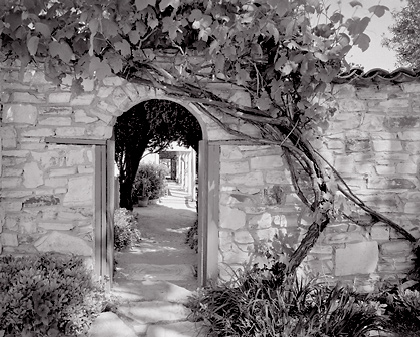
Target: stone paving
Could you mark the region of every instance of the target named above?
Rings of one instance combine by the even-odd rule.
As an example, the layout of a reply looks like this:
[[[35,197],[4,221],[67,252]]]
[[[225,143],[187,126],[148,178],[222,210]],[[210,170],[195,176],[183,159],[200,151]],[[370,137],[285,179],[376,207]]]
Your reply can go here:
[[[189,320],[190,310],[184,305],[197,287],[197,282],[194,276],[194,266],[197,261],[196,255],[185,243],[185,234],[196,218],[195,203],[188,200],[187,195],[174,183],[169,183],[169,195],[162,198],[158,204],[140,208],[135,207],[133,211],[139,214],[139,228],[144,238],[141,243],[128,252],[116,253],[117,268],[111,293],[120,299],[115,313],[107,312],[100,315],[93,324],[90,333],[90,337],[193,337],[206,335],[200,324]]]

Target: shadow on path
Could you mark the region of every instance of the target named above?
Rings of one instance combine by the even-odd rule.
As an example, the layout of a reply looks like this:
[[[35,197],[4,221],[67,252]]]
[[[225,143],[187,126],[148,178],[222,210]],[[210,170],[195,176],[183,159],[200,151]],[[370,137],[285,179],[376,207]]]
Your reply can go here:
[[[137,214],[142,240],[132,250],[123,252],[116,252],[117,270],[114,277],[115,282],[119,285],[130,283],[131,284],[144,281],[167,281],[194,291],[197,287],[197,281],[194,275],[198,260],[197,255],[185,242],[187,232],[194,223],[197,217],[196,208],[196,203],[191,201],[183,190],[175,182],[169,182],[169,193],[156,204],[145,207],[134,207],[133,212]]]

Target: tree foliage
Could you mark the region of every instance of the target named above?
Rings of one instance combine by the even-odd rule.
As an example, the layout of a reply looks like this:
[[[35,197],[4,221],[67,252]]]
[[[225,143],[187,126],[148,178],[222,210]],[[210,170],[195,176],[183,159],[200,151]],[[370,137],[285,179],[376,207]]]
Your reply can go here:
[[[200,125],[194,116],[182,106],[171,101],[152,99],[143,102],[135,106],[119,117],[118,117],[114,128],[115,132],[115,158],[119,169],[120,195],[120,206],[128,209],[132,209],[133,203],[131,196],[132,185],[134,181],[139,163],[145,151],[156,152],[164,149],[169,146],[171,142],[178,142],[181,146],[191,147],[198,152],[198,143],[202,138]]]
[[[420,68],[420,41],[418,33],[420,30],[420,3],[416,0],[408,0],[406,5],[399,11],[392,12],[395,23],[388,28],[392,34],[392,37],[383,39],[383,44],[396,52],[398,62],[402,65],[414,68]]]
[[[54,2],[50,0],[3,0],[0,10],[1,53],[4,60],[20,60],[23,68],[29,63],[43,62],[46,76],[58,84],[67,73],[74,77],[72,91],[80,91],[83,78],[90,77],[101,79],[114,74],[131,81],[159,88],[169,97],[185,99],[193,103],[229,132],[252,142],[281,145],[288,159],[297,194],[313,213],[313,222],[299,247],[290,257],[287,273],[292,273],[315,243],[320,234],[340,210],[334,202],[337,196],[350,200],[371,216],[370,225],[381,220],[388,223],[410,241],[416,241],[413,237],[393,222],[385,219],[365,205],[348,187],[335,170],[326,165],[311,143],[327,125],[334,108],[327,104],[327,86],[346,65],[345,56],[352,47],[367,49],[371,40],[365,32],[371,17],[344,17],[339,11],[330,12],[322,0],[122,0],[67,0]],[[251,95],[251,106],[241,106],[214,94],[205,88],[208,82],[237,85]],[[261,130],[261,137],[254,138],[228,127],[220,116],[234,116],[254,124]],[[382,16],[388,8],[379,4],[369,8],[371,15]],[[310,188],[309,193],[303,186],[300,172],[304,172]],[[351,220],[351,214],[343,208],[341,214]],[[162,61],[161,55],[170,55],[171,62]],[[354,7],[363,5],[358,1],[354,0],[349,3]]]

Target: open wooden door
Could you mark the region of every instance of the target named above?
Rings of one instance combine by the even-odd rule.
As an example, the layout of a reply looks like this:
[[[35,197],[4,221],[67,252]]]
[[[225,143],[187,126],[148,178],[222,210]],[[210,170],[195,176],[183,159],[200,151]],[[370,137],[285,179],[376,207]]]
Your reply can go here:
[[[102,280],[106,281],[107,288],[110,289],[113,277],[114,251],[113,247],[114,237],[114,227],[113,222],[115,203],[114,159],[115,143],[113,139],[106,141],[106,144],[94,146],[95,159],[94,163],[95,169],[95,181],[94,185],[95,195],[94,234],[95,238],[95,272]]]
[[[199,162],[198,185],[199,192],[198,195],[198,238],[199,236],[198,245],[199,258],[198,269],[198,286],[205,286],[208,279],[214,279],[218,277],[218,256],[219,242],[218,235],[219,213],[219,178],[220,156],[220,146],[210,144],[205,140],[199,141]]]

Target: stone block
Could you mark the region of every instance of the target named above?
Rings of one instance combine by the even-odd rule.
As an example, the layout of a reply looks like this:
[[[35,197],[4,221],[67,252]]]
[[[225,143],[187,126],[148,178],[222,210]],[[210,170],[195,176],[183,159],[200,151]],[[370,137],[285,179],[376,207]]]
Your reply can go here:
[[[388,241],[390,237],[390,229],[386,225],[376,224],[371,228],[370,235],[372,240],[379,241]]]
[[[240,185],[244,185],[250,187],[257,187],[264,186],[264,180],[263,173],[259,171],[253,171],[255,172],[251,172],[244,174],[237,174],[233,175],[233,174],[226,175],[227,181],[229,185],[237,186]]]
[[[48,118],[40,119],[39,121],[39,125],[50,125],[67,126],[72,124],[72,121],[70,117],[46,117]]]
[[[98,90],[97,96],[101,98],[106,98],[110,97],[110,96],[114,90],[114,87],[100,87]],[[137,96],[137,91],[136,94]]]
[[[420,202],[418,201],[409,201],[404,204],[404,213],[409,214],[419,214],[420,210]]]
[[[74,112],[74,118],[76,123],[80,123],[87,124],[92,123],[97,121],[99,119],[96,117],[92,117],[87,115],[84,110],[80,109],[79,109]]]
[[[397,140],[393,140],[386,139],[382,140],[373,140],[372,142],[374,151],[379,152],[399,152],[403,150],[401,141]]]
[[[404,129],[418,127],[420,126],[420,117],[414,116],[400,116],[398,117],[388,117],[385,121],[384,123],[386,128],[393,129]]]
[[[360,111],[364,111],[367,110],[366,104],[364,101],[356,99],[350,99],[344,98],[346,99],[340,99],[338,102],[339,107],[339,111],[348,112]]]
[[[91,176],[81,176],[83,177],[70,178],[68,184],[68,191],[65,195],[63,201],[63,205],[72,207],[77,206],[82,206],[89,207],[93,202],[93,180]]]
[[[41,170],[36,162],[25,163],[23,170],[23,185],[27,188],[35,188],[39,186],[43,185],[44,181],[43,174],[44,174],[43,170]]]
[[[21,92],[15,91],[12,96],[12,102],[19,103],[41,103],[45,102],[45,95],[40,93],[34,92]]]
[[[335,276],[340,276],[360,274],[370,274],[376,271],[378,260],[378,246],[376,242],[360,242],[362,243],[346,244],[346,248],[337,248],[335,256]]]
[[[21,132],[21,136],[24,137],[44,137],[53,136],[54,134],[54,130],[51,128],[38,128],[36,129],[32,129],[22,130]]]
[[[237,230],[244,227],[246,223],[246,213],[238,209],[225,206],[220,206],[220,227],[223,228],[233,230]]]
[[[381,100],[385,100],[387,99],[389,94],[385,91],[380,90],[375,87],[368,87],[366,88],[358,88],[356,92],[356,94],[357,98],[362,99]]]
[[[0,128],[0,137],[2,142],[1,144],[3,149],[12,148],[16,148],[17,144],[17,136],[16,131],[14,127],[10,127],[2,126]]]
[[[102,124],[97,122],[97,123],[92,124],[94,123],[88,125],[86,129],[86,134],[88,137],[92,137],[96,139],[107,139],[111,138],[113,130],[112,126]]]
[[[272,224],[273,218],[271,214],[266,212],[267,213],[260,214],[252,217],[249,221],[249,227],[254,230],[271,228]]]
[[[267,242],[271,240],[273,240],[274,237],[277,232],[278,231],[274,228],[269,228],[265,229],[260,229],[255,231],[257,239],[261,242]]]
[[[45,107],[39,107],[38,110],[40,114],[44,115],[57,115],[62,116],[67,115],[71,115],[73,111],[73,108],[64,106],[49,106]]]
[[[130,98],[121,87],[117,87],[113,92],[111,100],[119,109],[124,111],[128,110],[128,105],[132,103]]]
[[[339,98],[347,98],[355,96],[356,88],[354,85],[346,84],[335,84],[332,88],[332,93],[334,97]]]
[[[4,230],[0,235],[0,242],[3,247],[11,246],[12,247],[17,247],[18,245],[18,238],[17,233],[9,231],[10,230]]]
[[[222,161],[220,164],[220,172],[221,174],[230,173],[245,173],[250,171],[249,162],[247,161],[242,161],[228,162]]]
[[[51,178],[49,179],[45,179],[45,186],[50,187],[55,187],[53,188],[62,187],[67,187],[67,182],[68,182],[67,178]]]
[[[417,163],[410,161],[406,161],[408,162],[397,164],[396,169],[396,173],[407,174],[417,174],[419,171],[419,167]]]
[[[369,151],[371,150],[371,146],[370,139],[368,138],[357,138],[359,139],[348,138],[345,142],[345,149],[346,153],[359,152],[364,152]]]
[[[107,124],[107,125],[110,124],[114,117],[112,115],[105,112],[101,110],[97,109],[90,109],[90,113],[98,118]]]
[[[105,86],[110,86],[114,87],[116,86],[120,86],[123,84],[125,84],[125,80],[119,77],[114,76],[112,77],[108,77],[103,79],[102,82]]]
[[[254,239],[251,234],[247,231],[241,230],[234,232],[234,238],[236,242],[240,244],[244,244],[253,243],[254,241]]]
[[[220,156],[221,160],[225,160],[226,159],[230,160],[241,159],[243,158],[243,155],[239,148],[235,146],[223,146],[223,144],[220,148]]]
[[[412,251],[412,247],[410,243],[404,240],[395,240],[390,242],[382,243],[381,246],[381,252],[386,255],[400,254],[401,255],[405,254]]]
[[[79,127],[73,126],[75,127],[58,127],[55,132],[55,135],[58,137],[64,137],[73,138],[82,137],[85,133],[85,127]]]
[[[32,207],[36,208],[46,206],[51,206],[58,205],[60,204],[60,200],[57,196],[51,195],[43,195],[41,196],[36,196],[29,198],[23,202],[23,206],[26,207]]]
[[[72,95],[71,92],[52,92],[54,93],[50,93],[48,99],[49,103],[55,104],[68,103],[70,102],[71,96]]]
[[[108,103],[107,101],[102,100],[98,102],[96,106],[97,108],[105,113],[109,113],[111,115],[118,115],[117,111],[121,111],[113,104]]]
[[[10,178],[3,178],[1,181],[1,188],[4,189],[14,189],[20,187],[22,182],[22,179],[17,177],[14,177]]]
[[[93,94],[87,93],[84,93],[80,94],[71,99],[70,104],[71,106],[82,105],[86,105],[86,106],[90,105],[93,101],[95,97],[95,95]]]
[[[33,220],[29,220],[25,221],[20,221],[19,224],[19,232],[22,234],[33,234],[37,232],[37,225],[35,221]]]
[[[39,228],[50,231],[67,231],[71,230],[75,228],[75,224],[71,223],[68,223],[55,221],[53,222],[41,222],[38,224]]]
[[[253,158],[250,158],[251,170],[260,170],[258,169],[267,170],[281,167],[284,165],[282,157],[280,155],[261,156],[257,156]]]
[[[265,173],[265,182],[268,184],[283,184],[287,182],[288,181],[287,177],[288,178],[285,171],[277,169],[278,170],[271,170]]]
[[[84,153],[85,155],[85,150],[83,149],[79,149],[75,150],[69,150],[67,154],[66,155],[66,166],[71,166],[75,165],[84,164],[85,162],[85,158]]]
[[[375,168],[378,175],[390,175],[395,173],[396,171],[396,170],[395,166],[383,165],[376,165]]]
[[[368,177],[368,186],[366,186],[370,189],[381,189],[385,190],[388,189],[392,190],[401,189],[414,189],[416,188],[416,184],[412,181],[407,179],[398,178],[390,179],[369,179]]]
[[[92,247],[84,240],[76,236],[63,232],[56,231],[52,231],[41,237],[33,243],[35,247],[39,252],[54,252],[66,254],[72,254],[86,256],[91,256],[93,251]]]
[[[3,108],[3,123],[7,123],[26,124],[35,125],[37,121],[38,116],[38,112],[36,107],[32,105],[26,104],[6,104]]]

